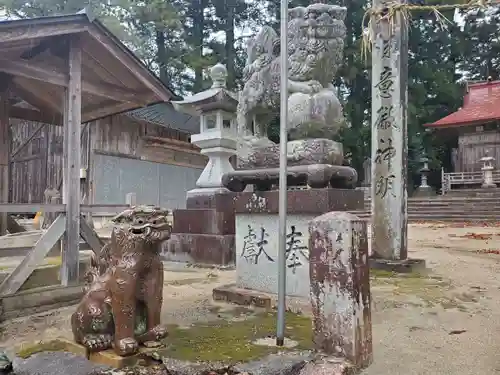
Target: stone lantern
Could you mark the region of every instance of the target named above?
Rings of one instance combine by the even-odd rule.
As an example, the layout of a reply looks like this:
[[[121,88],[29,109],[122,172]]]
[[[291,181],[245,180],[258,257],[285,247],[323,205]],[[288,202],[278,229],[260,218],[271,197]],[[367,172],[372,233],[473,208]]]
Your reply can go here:
[[[479,160],[483,163],[483,167],[481,169],[483,172],[483,176],[484,180],[483,181],[482,188],[495,188],[497,187],[493,180],[494,161],[495,161],[494,157],[490,156],[489,155],[488,151],[486,151],[485,156]]]
[[[429,160],[424,153],[420,159],[420,162],[422,166],[419,171],[421,176],[421,182],[415,193],[415,196],[424,197],[428,197],[434,195],[435,193],[434,189],[428,184],[428,176],[430,172],[429,164]]]
[[[428,175],[430,171],[428,164],[429,159],[424,155],[420,160],[422,164],[422,168],[420,170],[421,178],[421,182],[420,186],[421,188],[425,188],[429,187],[428,182]]]
[[[202,155],[207,155],[209,159],[207,164],[196,183],[196,189],[188,191],[188,198],[193,196],[223,193],[229,191],[221,184],[221,179],[224,174],[234,171],[229,159],[236,154],[237,139],[236,134],[236,109],[238,101],[237,95],[226,88],[227,70],[225,66],[219,63],[210,69],[210,77],[212,81],[212,85],[210,89],[198,93],[181,101],[172,102],[176,110],[200,117],[200,133],[191,136],[191,143],[199,147]]]

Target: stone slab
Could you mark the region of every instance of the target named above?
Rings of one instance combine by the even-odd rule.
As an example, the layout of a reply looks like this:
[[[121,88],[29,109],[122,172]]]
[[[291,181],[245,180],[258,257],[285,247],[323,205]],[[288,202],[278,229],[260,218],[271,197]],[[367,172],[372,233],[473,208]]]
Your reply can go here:
[[[116,354],[113,350],[108,350],[99,352],[89,353],[89,360],[93,363],[119,369],[126,367],[130,367],[142,364],[146,364],[146,360],[148,359],[148,354],[152,353],[157,350],[148,348],[140,347],[139,351],[134,355],[123,357]]]
[[[349,211],[360,210],[364,208],[364,196],[362,191],[351,189],[308,189],[306,190],[292,190],[287,192],[287,211],[289,215],[296,214],[309,214],[317,216],[329,211]],[[234,209],[236,213],[254,213],[277,214],[279,211],[279,193],[276,189],[275,191],[234,193]]]
[[[277,273],[279,219],[277,214],[236,214],[236,261],[237,287],[251,290],[277,294],[278,290],[278,271]],[[295,214],[289,214],[287,220],[287,262],[286,291],[289,296],[309,298],[309,256],[308,243],[309,237],[308,222],[317,215],[305,214],[301,215]]]
[[[254,306],[263,308],[271,310],[273,302],[271,296],[251,290],[239,288],[235,285],[225,285],[213,289],[213,293],[212,296],[215,301],[220,301],[245,306]]]
[[[253,375],[297,375],[299,372],[313,357],[312,352],[298,352],[296,353],[292,352],[288,353],[272,354],[261,359],[238,365],[237,365],[232,369],[238,373],[247,373]]]
[[[36,354],[26,359],[17,358],[13,359],[14,375],[87,375],[93,372],[108,370],[110,367],[95,364],[84,358],[71,353],[63,352],[45,352]]]
[[[184,233],[173,233],[170,239],[163,244],[162,249],[162,259],[166,261],[173,261],[188,262],[194,264],[227,265],[234,264],[235,258],[235,235],[229,235],[194,234]]]
[[[357,374],[361,371],[350,363],[350,362],[343,358],[339,357],[332,357],[328,358],[324,358],[313,361],[306,363],[304,367],[300,371],[297,375],[353,375]]]
[[[381,270],[398,273],[411,273],[426,272],[426,263],[424,259],[413,259],[409,258],[402,260],[389,260],[377,258],[370,258],[369,261],[370,268],[373,269]]]
[[[218,211],[214,209],[179,209],[173,211],[173,233],[207,234],[216,235],[235,235],[234,211]]]

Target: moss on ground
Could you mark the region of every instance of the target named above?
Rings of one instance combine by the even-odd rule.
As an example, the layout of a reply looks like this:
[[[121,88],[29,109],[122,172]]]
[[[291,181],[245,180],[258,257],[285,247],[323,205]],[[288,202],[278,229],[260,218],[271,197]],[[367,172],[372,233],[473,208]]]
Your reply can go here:
[[[53,340],[45,342],[41,341],[35,344],[31,344],[23,346],[16,353],[18,357],[25,359],[30,357],[35,354],[43,352],[49,352],[68,351],[67,346],[64,342],[57,340]]]
[[[273,336],[276,331],[276,324],[277,318],[275,313],[262,313],[253,316],[249,315],[244,320],[215,322],[200,324],[194,324],[190,329],[184,329],[177,327],[171,327],[169,336],[165,341],[167,348],[160,351],[162,356],[191,361],[208,361],[213,362],[217,361],[232,362],[249,361],[285,349],[281,348],[255,345],[251,342],[257,339]],[[286,337],[299,343],[293,350],[307,350],[312,348],[312,327],[310,318],[295,314],[286,313]]]
[[[421,306],[428,307],[440,306],[445,309],[449,309],[456,308],[462,311],[466,311],[465,302],[477,302],[474,298],[468,295],[452,293],[454,287],[449,280],[445,280],[441,276],[416,273],[400,274],[388,271],[380,270],[370,270],[371,277],[373,286],[389,287],[394,296],[400,296],[417,297],[421,302]]]

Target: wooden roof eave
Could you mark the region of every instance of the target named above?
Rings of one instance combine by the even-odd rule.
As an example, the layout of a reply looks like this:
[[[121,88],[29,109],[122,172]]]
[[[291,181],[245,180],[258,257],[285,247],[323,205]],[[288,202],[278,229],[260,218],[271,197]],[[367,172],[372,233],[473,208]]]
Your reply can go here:
[[[79,14],[71,15],[44,17],[33,19],[5,21],[0,22],[0,50],[4,44],[24,40],[28,41],[36,39],[73,34],[87,34],[101,46],[142,84],[152,94],[146,103],[139,105],[131,103],[116,107],[116,111],[122,112],[165,101],[169,101],[175,94],[168,88],[122,43],[101,23],[86,12],[80,12]],[[113,66],[108,67],[113,71]]]

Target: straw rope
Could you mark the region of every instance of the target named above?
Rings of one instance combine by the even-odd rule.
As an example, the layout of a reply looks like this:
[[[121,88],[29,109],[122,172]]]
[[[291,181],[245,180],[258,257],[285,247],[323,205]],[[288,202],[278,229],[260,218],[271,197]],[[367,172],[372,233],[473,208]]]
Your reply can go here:
[[[362,23],[362,55],[365,60],[371,50],[373,41],[375,37],[374,32],[373,24],[384,20],[388,22],[390,32],[393,31],[398,14],[400,14],[404,23],[408,25],[411,19],[411,12],[429,12],[433,14],[441,27],[445,28],[447,23],[453,23],[441,13],[450,10],[484,9],[491,6],[500,4],[500,0],[471,0],[463,4],[426,5],[415,5],[397,2],[398,1],[390,1],[386,3],[381,7],[373,8],[367,10],[364,15]]]

